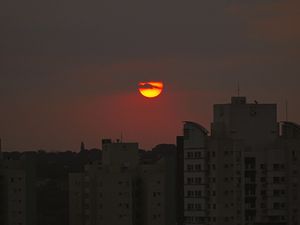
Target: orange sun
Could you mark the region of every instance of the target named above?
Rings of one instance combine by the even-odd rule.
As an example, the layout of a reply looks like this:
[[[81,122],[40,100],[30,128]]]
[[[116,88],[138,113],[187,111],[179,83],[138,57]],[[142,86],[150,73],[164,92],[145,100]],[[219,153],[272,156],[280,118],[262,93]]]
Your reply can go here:
[[[152,98],[156,97],[160,95],[163,89],[163,84],[164,83],[155,81],[151,81],[149,82],[140,82],[139,85],[139,91],[143,96],[148,98]]]

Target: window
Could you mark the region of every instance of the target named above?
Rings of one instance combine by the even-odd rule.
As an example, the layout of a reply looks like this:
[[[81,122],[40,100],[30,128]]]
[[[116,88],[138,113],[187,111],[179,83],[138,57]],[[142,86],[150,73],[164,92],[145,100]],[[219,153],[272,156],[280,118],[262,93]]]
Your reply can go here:
[[[194,208],[194,204],[189,203],[187,206],[188,210],[193,210]]]
[[[193,178],[187,178],[187,184],[193,184],[194,180]]]
[[[201,152],[195,152],[195,158],[198,158],[196,159],[201,158]]]
[[[201,197],[202,196],[202,192],[200,191],[195,191],[196,198],[197,197]]]
[[[202,178],[200,177],[196,177],[195,180],[196,185],[197,184],[201,184],[202,180]]]
[[[193,157],[193,153],[192,152],[188,152],[187,154],[187,158],[190,159],[194,158]]]
[[[273,169],[275,170],[279,170],[280,169],[280,165],[278,164],[273,164]]]
[[[280,183],[280,177],[273,177],[273,183],[277,184]]]
[[[153,197],[160,196],[160,192],[153,192]]]
[[[201,210],[202,208],[201,204],[197,203],[196,205],[195,203],[195,207],[197,210]]]
[[[202,217],[195,217],[195,221],[196,223],[200,223],[204,221]]]
[[[193,197],[194,196],[194,192],[192,191],[188,191],[187,196],[189,197]]]
[[[195,167],[196,171],[201,171],[201,164],[196,164]]]
[[[273,204],[273,208],[276,209],[280,209],[280,203],[276,202],[274,203]]]
[[[280,192],[281,194],[280,190],[273,190],[273,196],[277,197],[280,196]]]
[[[187,171],[190,171],[188,172],[193,171],[194,168],[193,165],[188,164],[187,167]]]

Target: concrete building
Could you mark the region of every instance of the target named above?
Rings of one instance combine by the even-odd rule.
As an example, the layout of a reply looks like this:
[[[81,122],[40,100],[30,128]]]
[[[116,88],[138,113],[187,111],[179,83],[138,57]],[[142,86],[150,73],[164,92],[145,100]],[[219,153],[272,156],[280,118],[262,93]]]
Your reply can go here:
[[[24,157],[18,160],[7,159],[2,157],[2,153],[0,152],[1,156],[0,165],[0,176],[1,210],[1,215],[0,220],[1,224],[6,225],[36,225],[36,204],[35,181],[35,171],[33,165],[32,160],[28,159]]]
[[[191,224],[204,222],[207,217],[207,207],[208,201],[206,193],[207,193],[208,179],[206,157],[207,159],[207,136],[208,132],[205,128],[198,124],[191,122],[185,122],[184,129],[184,196],[184,209],[186,209],[184,215],[186,219],[186,224]]]
[[[174,225],[176,218],[174,206],[174,212],[167,207],[167,203],[175,204],[175,192],[166,193],[172,182],[168,182],[173,176],[167,176],[168,164],[167,160],[162,159],[155,163],[141,164],[139,160],[138,143],[131,143],[111,142],[111,140],[103,140],[102,145],[102,161],[95,161],[85,166],[84,172],[78,173],[73,173],[69,175],[69,179],[70,225],[104,225],[108,224],[121,225],[133,225],[137,224],[150,225]],[[174,196],[169,194],[174,193]]]
[[[230,104],[218,104],[214,106],[214,116],[210,135],[201,125],[190,122],[185,122],[182,149],[184,156],[184,168],[183,172],[184,182],[184,224],[239,225],[256,225],[260,224],[279,225],[295,225],[300,223],[298,210],[299,206],[299,161],[298,156],[300,152],[300,126],[294,123],[288,122],[278,123],[277,118],[276,104],[269,104],[247,103],[245,97],[233,97]]]

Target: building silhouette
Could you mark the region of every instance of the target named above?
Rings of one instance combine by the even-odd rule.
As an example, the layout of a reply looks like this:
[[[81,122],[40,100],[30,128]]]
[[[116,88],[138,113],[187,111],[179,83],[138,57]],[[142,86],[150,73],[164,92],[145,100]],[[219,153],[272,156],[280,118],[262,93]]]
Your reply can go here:
[[[3,157],[2,152],[1,145],[0,148],[0,225],[36,225],[36,202],[35,179],[35,172],[34,165],[32,159],[24,157],[20,159],[15,159],[7,158]]]
[[[177,186],[178,196],[178,224],[190,225],[194,224],[223,225],[296,225],[300,223],[299,210],[300,193],[299,184],[300,126],[291,122],[278,122],[276,104],[269,104],[247,103],[245,97],[232,97],[231,103],[214,105],[214,117],[210,133],[202,126],[193,122],[185,121],[183,131],[183,136],[177,138],[178,154],[178,182]],[[180,203],[184,205],[181,209]]]
[[[138,144],[132,143],[113,142],[110,140],[102,140],[102,160],[97,160],[87,164],[82,172],[78,173],[71,173],[69,176],[69,199],[70,225],[93,225],[100,224],[129,225],[137,224],[154,225],[162,225],[160,224],[173,225],[176,223],[175,206],[175,167],[173,167],[172,159],[168,160],[163,158],[157,161],[140,162]]]

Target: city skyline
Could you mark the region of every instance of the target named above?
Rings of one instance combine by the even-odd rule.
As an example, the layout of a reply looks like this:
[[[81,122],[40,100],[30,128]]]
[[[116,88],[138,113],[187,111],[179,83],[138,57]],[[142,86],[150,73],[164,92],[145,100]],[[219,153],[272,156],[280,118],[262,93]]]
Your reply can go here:
[[[300,0],[232,0],[202,1],[154,0],[150,1],[122,0],[42,0],[7,0],[0,3],[0,184],[0,225],[238,225],[300,225],[300,106],[299,102],[300,66]]]
[[[172,127],[174,128],[170,134],[167,134],[169,137],[166,142],[162,137],[160,140],[162,141],[157,141],[158,139],[153,138],[152,141],[144,143],[140,140],[136,140],[139,138],[135,138],[135,133],[132,134],[129,140],[126,136],[126,134],[123,129],[118,133],[109,135],[103,131],[103,136],[99,136],[96,141],[87,142],[86,140],[92,140],[88,137],[80,140],[73,140],[73,146],[64,148],[63,145],[53,149],[45,147],[38,147],[34,148],[28,147],[23,148],[19,147],[14,148],[10,149],[9,146],[6,146],[6,140],[2,138],[2,147],[4,151],[32,151],[39,150],[52,151],[50,150],[59,151],[64,151],[68,150],[75,151],[80,151],[80,144],[82,141],[86,145],[87,149],[100,148],[101,139],[110,138],[114,140],[120,140],[132,142],[136,142],[140,143],[140,148],[146,150],[150,150],[156,146],[160,144],[176,144],[176,137],[181,131],[181,125],[186,121],[193,121],[203,124],[210,134],[213,113],[213,104],[210,109],[205,110],[211,114],[205,120],[201,121],[197,120],[197,115],[193,115],[195,116],[190,118],[195,118],[194,120],[189,118],[178,121],[175,125],[178,125],[178,127]],[[271,103],[276,104],[277,108],[277,118],[278,122],[285,121],[291,121],[298,122],[292,119],[291,120],[291,115],[295,115],[290,110],[289,102],[286,100],[279,104],[275,102]],[[148,113],[146,111],[156,105],[159,105],[159,103],[161,96],[158,96],[157,99],[144,100],[137,92],[135,97],[139,98],[140,102],[144,101],[144,113]],[[250,97],[249,103],[266,103],[262,102],[258,99],[252,100]],[[238,96],[238,88],[240,87],[236,86],[236,95],[232,96]],[[226,101],[220,103],[226,104],[230,103],[228,98]],[[169,118],[169,115],[165,114],[165,118]],[[95,137],[96,135],[92,135]]]
[[[176,135],[176,144],[160,144],[150,151],[141,151],[138,142],[129,142],[121,140],[102,139],[102,151],[95,149],[88,150],[82,142],[80,146],[81,152],[48,152],[42,151],[20,152],[3,152],[0,145],[0,193],[3,198],[0,209],[1,220],[6,224],[60,224],[81,225],[86,224],[97,225],[111,223],[115,225],[134,224],[157,225],[165,225],[177,223],[181,225],[200,225],[204,224],[217,225],[297,225],[299,220],[299,151],[300,125],[292,121],[277,121],[277,105],[269,102],[248,101],[244,96],[232,96],[230,102],[213,104],[213,120],[210,133],[204,125],[191,121],[183,121],[181,132]]]

